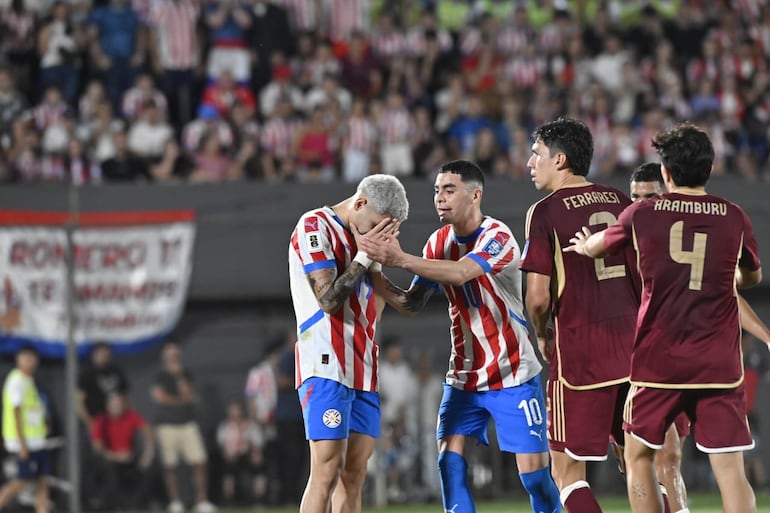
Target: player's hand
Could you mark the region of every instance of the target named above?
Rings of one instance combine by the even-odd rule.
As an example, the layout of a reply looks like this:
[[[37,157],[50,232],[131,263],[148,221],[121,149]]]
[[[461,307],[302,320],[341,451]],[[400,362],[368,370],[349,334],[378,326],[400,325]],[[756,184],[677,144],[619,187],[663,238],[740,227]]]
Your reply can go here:
[[[18,457],[21,461],[25,461],[29,459],[29,451],[26,445],[27,444],[21,444],[20,448],[19,449]]]
[[[400,222],[396,222],[380,233],[375,234],[371,232],[368,233],[361,238],[359,249],[364,250],[371,259],[384,265],[393,267],[397,267],[403,253],[403,251],[398,240]]]
[[[581,255],[589,256],[586,250],[586,243],[588,239],[592,234],[591,230],[587,227],[583,227],[581,231],[576,232],[574,237],[569,240],[571,245],[563,249],[563,252],[574,252]]]
[[[546,362],[550,364],[553,356],[555,347],[553,340],[553,332],[551,328],[548,328],[546,337],[542,337],[538,336],[537,339],[538,347],[543,358]]]

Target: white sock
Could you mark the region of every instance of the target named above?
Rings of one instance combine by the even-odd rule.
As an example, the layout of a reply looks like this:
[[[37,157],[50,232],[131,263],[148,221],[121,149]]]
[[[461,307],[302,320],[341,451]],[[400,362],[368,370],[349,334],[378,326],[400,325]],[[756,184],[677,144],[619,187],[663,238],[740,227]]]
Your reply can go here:
[[[689,508],[684,508],[674,513],[690,513],[690,512]]]

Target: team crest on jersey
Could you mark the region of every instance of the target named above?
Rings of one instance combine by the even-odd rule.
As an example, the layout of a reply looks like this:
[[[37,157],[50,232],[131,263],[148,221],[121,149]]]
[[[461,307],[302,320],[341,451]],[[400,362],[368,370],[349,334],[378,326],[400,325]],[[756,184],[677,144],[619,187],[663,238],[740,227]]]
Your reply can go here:
[[[325,426],[329,428],[337,428],[341,424],[342,420],[341,415],[339,411],[335,409],[328,409],[323,413],[322,420]]]
[[[483,249],[483,251],[491,256],[496,256],[500,254],[503,250],[506,243],[508,242],[509,238],[507,234],[500,232],[491,240],[487,243]]]

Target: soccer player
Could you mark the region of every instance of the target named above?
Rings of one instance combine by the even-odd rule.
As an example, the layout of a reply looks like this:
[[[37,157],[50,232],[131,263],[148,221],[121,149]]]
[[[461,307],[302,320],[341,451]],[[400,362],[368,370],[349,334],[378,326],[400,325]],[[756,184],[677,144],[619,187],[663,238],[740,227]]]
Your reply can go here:
[[[452,349],[440,408],[437,435],[439,453],[438,462],[444,509],[454,513],[471,513],[476,510],[467,481],[467,463],[464,456],[466,438],[472,437],[488,445],[487,428],[490,417],[494,419],[500,450],[515,453],[522,483],[529,494],[533,511],[537,513],[561,512],[558,491],[549,473],[542,388],[539,376],[541,367],[529,338],[523,310],[521,274],[517,266],[520,255],[519,247],[509,228],[500,221],[482,214],[481,205],[485,178],[476,164],[461,160],[447,163],[440,168],[434,186],[434,205],[444,226],[431,235],[424,248],[422,258],[403,252],[396,237],[390,234],[363,236],[361,246],[369,256],[385,265],[404,269],[417,275],[408,291],[404,291],[379,274],[375,279],[376,290],[382,289],[385,300],[403,314],[415,314],[435,291],[442,289],[449,302],[450,329]]]
[[[751,286],[761,281],[761,267],[751,221],[741,208],[704,190],[713,165],[714,151],[707,133],[685,122],[655,136],[652,143],[662,160],[661,170],[668,193],[649,201],[638,202],[620,216],[618,223],[592,236],[587,226],[576,232],[567,251],[598,258],[634,245],[644,286],[631,363],[631,388],[627,404],[625,457],[628,471],[627,482],[630,503],[635,513],[660,512],[664,510],[653,466],[655,452],[663,446],[667,428],[681,411],[693,421],[696,445],[709,456],[726,513],[749,513],[757,511],[754,493],[745,475],[742,451],[754,447],[747,422],[741,357],[739,309],[735,289]]]
[[[561,501],[569,511],[584,513],[602,512],[586,478],[586,462],[606,460],[608,441],[623,442],[622,413],[627,392],[633,334],[639,302],[639,284],[633,273],[633,251],[595,262],[561,251],[571,236],[584,225],[603,227],[613,224],[621,212],[632,202],[623,193],[613,188],[588,182],[586,178],[592,158],[593,144],[591,133],[584,123],[570,118],[560,118],[535,129],[531,156],[527,164],[536,188],[552,192],[529,209],[526,226],[527,239],[520,266],[527,273],[527,291],[525,303],[536,334],[540,351],[551,364],[548,386],[548,427],[553,477],[561,492]],[[549,320],[553,320],[553,332],[548,328]]]
[[[379,435],[379,397],[377,393],[377,347],[374,341],[377,318],[377,296],[373,292],[371,262],[364,252],[358,251],[353,233],[396,233],[398,222],[405,220],[408,213],[408,203],[403,185],[394,177],[372,174],[361,181],[354,195],[331,207],[325,206],[303,214],[294,229],[289,247],[289,271],[291,292],[297,323],[297,383],[311,455],[310,475],[300,508],[300,513],[327,513],[330,501],[333,513],[353,513],[361,511],[361,496],[367,462],[373,451],[375,438]]]
[[[669,504],[675,513],[689,513],[686,487],[681,472],[681,451],[687,437],[690,433],[690,421],[683,411],[676,418],[673,425],[667,430],[663,446],[655,456],[656,475],[667,491]],[[630,183],[630,191],[631,197],[634,202],[658,197],[665,192],[665,186],[661,172],[661,165],[656,162],[648,162],[640,166],[633,172]],[[759,318],[742,296],[737,295],[740,309],[740,317],[742,328],[770,345],[770,330]]]

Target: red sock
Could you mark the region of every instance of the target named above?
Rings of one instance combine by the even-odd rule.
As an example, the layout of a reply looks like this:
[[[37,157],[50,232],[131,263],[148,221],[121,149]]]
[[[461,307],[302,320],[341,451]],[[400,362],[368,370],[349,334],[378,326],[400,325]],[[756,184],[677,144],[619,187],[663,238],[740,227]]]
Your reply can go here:
[[[660,489],[662,494],[664,509],[664,513],[672,513],[672,512],[668,499],[667,492],[665,488],[661,483],[660,485]]]
[[[568,511],[574,513],[602,513],[601,508],[586,481],[579,481],[567,487],[561,491],[561,496],[562,502]]]

